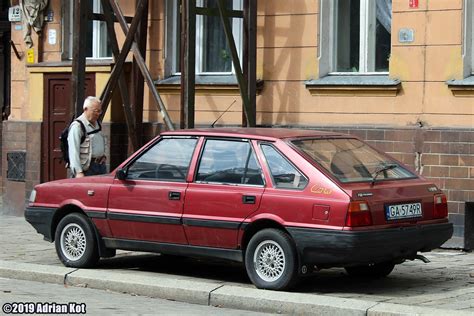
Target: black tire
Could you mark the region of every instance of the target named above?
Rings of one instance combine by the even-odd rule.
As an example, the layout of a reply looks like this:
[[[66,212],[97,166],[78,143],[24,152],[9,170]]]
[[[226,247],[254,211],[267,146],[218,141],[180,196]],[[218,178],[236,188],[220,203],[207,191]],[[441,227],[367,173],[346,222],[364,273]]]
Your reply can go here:
[[[248,276],[252,282],[257,288],[275,290],[282,290],[291,288],[295,283],[297,279],[297,271],[298,267],[295,247],[293,241],[287,233],[276,229],[265,229],[256,233],[251,239],[247,247],[245,254],[245,264]],[[268,258],[266,262],[257,259]]]
[[[61,262],[67,267],[84,268],[93,266],[99,261],[99,256],[97,242],[91,222],[83,215],[78,213],[71,213],[62,218],[56,229],[55,236],[55,241],[56,251]]]
[[[346,272],[350,275],[358,277],[379,278],[386,277],[393,271],[395,264],[391,262],[383,262],[381,263],[361,266],[345,267]]]

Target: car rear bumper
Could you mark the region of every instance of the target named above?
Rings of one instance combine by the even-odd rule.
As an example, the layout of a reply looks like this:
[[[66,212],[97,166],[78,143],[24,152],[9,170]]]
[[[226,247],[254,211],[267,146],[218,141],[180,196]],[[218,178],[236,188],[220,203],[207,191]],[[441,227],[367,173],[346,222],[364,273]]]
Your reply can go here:
[[[27,207],[24,214],[26,221],[30,223],[36,230],[39,233],[43,235],[45,240],[49,241],[53,241],[52,235],[51,228],[53,217],[55,210],[54,208],[32,207]]]
[[[452,236],[453,228],[452,223],[442,223],[418,226],[366,231],[337,231],[289,227],[287,228],[296,243],[302,264],[315,264],[324,267],[345,266],[414,258],[417,252],[429,251],[440,246]]]

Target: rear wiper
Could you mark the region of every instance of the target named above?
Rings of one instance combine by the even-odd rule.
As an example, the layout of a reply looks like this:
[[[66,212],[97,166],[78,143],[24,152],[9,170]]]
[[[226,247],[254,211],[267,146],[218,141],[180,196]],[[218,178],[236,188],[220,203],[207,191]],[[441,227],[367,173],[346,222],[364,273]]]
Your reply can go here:
[[[375,171],[372,176],[373,177],[372,180],[371,186],[374,186],[376,179],[380,173],[393,169],[399,166],[396,164],[382,164],[380,168]]]

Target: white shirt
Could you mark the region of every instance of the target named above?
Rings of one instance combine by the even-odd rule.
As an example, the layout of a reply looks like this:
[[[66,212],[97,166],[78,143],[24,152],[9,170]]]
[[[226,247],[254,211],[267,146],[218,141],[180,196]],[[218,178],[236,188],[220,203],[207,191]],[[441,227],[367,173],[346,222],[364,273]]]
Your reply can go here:
[[[88,136],[90,140],[90,144],[89,148],[82,148],[82,158],[87,154],[87,159],[83,159],[81,164],[81,147],[82,129],[79,122],[74,121],[70,126],[68,136],[68,148],[70,164],[69,165],[73,174],[83,172],[88,169],[92,158],[100,157],[105,155],[105,137],[99,132],[89,135]],[[83,114],[77,118],[85,125],[86,134],[98,129],[99,127],[98,123],[93,124],[87,120],[85,114]]]

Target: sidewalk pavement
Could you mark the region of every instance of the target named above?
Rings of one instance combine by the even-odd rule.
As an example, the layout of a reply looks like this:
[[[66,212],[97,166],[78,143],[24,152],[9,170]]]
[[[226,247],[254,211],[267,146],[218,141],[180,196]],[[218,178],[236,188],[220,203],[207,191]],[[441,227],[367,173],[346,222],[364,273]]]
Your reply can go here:
[[[389,277],[377,280],[369,280],[347,276],[342,269],[324,270],[307,279],[292,292],[257,290],[247,279],[244,266],[222,262],[213,262],[134,252],[119,251],[116,257],[103,260],[96,269],[74,269],[64,267],[57,258],[53,244],[45,241],[22,217],[0,216],[0,277],[93,288],[168,299],[190,303],[264,312],[291,314],[348,315],[474,315],[474,253],[467,253],[455,250],[438,250],[424,255],[432,262],[425,264],[420,261],[406,262],[397,266]]]

